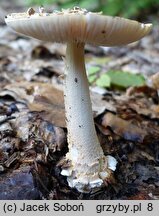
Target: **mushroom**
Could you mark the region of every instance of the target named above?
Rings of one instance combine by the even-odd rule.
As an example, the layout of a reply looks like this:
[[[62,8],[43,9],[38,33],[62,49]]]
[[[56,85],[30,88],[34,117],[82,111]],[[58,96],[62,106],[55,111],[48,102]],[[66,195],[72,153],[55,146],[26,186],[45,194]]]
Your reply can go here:
[[[74,187],[81,192],[88,192],[95,188],[100,188],[104,183],[109,182],[116,167],[117,162],[115,158],[111,156],[105,156],[99,142],[95,129],[93,117],[92,113],[92,109],[86,72],[84,58],[84,47],[86,43],[103,46],[113,46],[124,45],[139,40],[150,32],[152,25],[139,23],[139,22],[117,17],[106,16],[99,13],[92,13],[78,7],[60,11],[56,11],[52,13],[43,13],[43,16],[39,16],[38,12],[29,17],[26,13],[14,13],[6,17],[5,22],[16,31],[23,34],[43,41],[67,43],[66,56],[65,62],[66,66],[64,78],[64,97],[66,117],[66,121],[68,133],[67,137],[68,143],[69,151],[66,155],[66,161],[68,161],[68,165],[62,168],[62,175],[67,176],[67,180],[70,187]]]

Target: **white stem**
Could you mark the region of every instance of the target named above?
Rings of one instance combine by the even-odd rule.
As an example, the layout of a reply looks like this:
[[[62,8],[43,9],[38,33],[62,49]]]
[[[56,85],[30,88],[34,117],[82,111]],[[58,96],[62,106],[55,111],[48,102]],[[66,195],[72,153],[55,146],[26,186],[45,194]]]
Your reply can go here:
[[[66,59],[66,63],[65,86],[65,99],[66,121],[67,125],[68,135],[69,150],[73,149],[77,149],[78,153],[79,153],[77,158],[77,153],[72,155],[71,158],[77,159],[83,157],[83,162],[92,163],[97,158],[104,154],[98,140],[95,129],[93,120],[92,109],[89,91],[89,87],[85,68],[84,55],[84,44],[70,43],[67,46]]]
[[[96,134],[93,117],[88,82],[85,68],[84,55],[84,44],[80,43],[67,43],[66,60],[66,65],[64,91],[64,96],[66,115],[66,119],[68,134],[67,138],[69,146],[69,151],[65,158],[71,161],[71,167],[69,171],[65,169],[62,172],[63,175],[71,176],[68,179],[69,185],[78,188],[79,190],[89,184],[89,188],[91,187],[95,187],[103,182],[99,176],[101,172],[105,171],[108,165],[107,163],[107,159],[104,155]],[[92,186],[90,186],[92,182]]]

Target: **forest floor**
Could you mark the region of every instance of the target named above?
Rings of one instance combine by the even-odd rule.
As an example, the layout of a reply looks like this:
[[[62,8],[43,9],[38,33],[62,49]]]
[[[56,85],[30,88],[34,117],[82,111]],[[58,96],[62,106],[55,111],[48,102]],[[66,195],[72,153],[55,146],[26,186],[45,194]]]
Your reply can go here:
[[[87,194],[80,193],[76,190],[69,187],[65,177],[60,175],[59,161],[63,158],[68,150],[66,138],[67,134],[65,123],[65,119],[63,97],[63,82],[62,75],[65,67],[62,57],[65,57],[65,45],[61,44],[54,44],[42,42],[19,35],[14,32],[1,21],[0,30],[0,199],[62,199],[62,200],[73,199],[159,199],[159,98],[158,94],[159,86],[159,63],[158,59],[159,53],[159,28],[155,26],[150,34],[140,41],[124,47],[112,48],[95,47],[87,45],[85,50],[86,66],[90,83],[90,88],[94,118],[98,136],[102,147],[105,154],[114,156],[118,162],[113,181],[98,191]],[[118,83],[112,81],[106,89],[98,86],[96,80],[109,71],[119,72],[119,79],[121,75],[124,82]],[[143,86],[125,86],[127,71],[131,74],[135,75],[139,74],[143,76],[145,80]],[[7,12],[0,10],[1,18]],[[134,76],[133,81],[137,79]]]

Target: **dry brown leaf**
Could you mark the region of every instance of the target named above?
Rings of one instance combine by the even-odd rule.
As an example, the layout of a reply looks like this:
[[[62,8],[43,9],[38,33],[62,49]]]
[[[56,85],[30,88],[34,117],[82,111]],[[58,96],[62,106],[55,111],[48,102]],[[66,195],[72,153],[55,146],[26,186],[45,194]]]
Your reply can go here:
[[[58,125],[56,126],[64,127],[65,125],[64,105],[63,98],[63,93],[59,90],[53,87],[51,84],[47,83],[36,83],[22,82],[20,83],[16,83],[8,85],[5,88],[0,94],[0,96],[3,96],[8,95],[12,97],[17,101],[21,101],[26,103],[31,111],[35,111],[42,112],[43,118],[45,120],[47,120],[53,124]]]
[[[103,95],[93,92],[90,92],[92,104],[92,108],[94,113],[94,116],[97,116],[101,114],[106,110],[113,111],[111,112],[116,112],[116,108],[114,102],[112,101],[107,101],[103,99]]]
[[[159,90],[159,72],[157,72],[157,73],[148,78],[147,81],[148,85],[149,85],[154,88],[154,89]]]
[[[104,128],[110,127],[113,131],[113,132],[122,137],[126,139],[127,140],[135,141],[139,142],[143,142],[145,135],[146,137],[146,132],[137,126],[133,124],[129,121],[124,120],[111,113],[106,113],[103,117],[102,122],[103,123],[101,123]]]

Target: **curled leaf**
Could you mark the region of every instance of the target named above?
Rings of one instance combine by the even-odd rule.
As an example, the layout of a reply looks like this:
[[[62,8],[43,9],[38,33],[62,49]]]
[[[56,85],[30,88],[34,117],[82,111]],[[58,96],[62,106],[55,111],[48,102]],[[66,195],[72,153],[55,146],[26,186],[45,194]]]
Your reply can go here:
[[[113,131],[113,132],[127,140],[133,141],[140,142],[142,143],[146,135],[146,132],[139,127],[133,124],[129,121],[124,120],[111,113],[106,113],[103,118],[102,121],[102,126],[107,127],[109,126]]]

